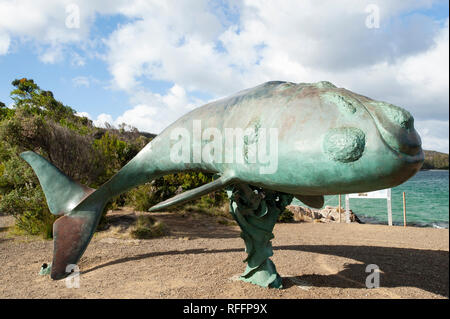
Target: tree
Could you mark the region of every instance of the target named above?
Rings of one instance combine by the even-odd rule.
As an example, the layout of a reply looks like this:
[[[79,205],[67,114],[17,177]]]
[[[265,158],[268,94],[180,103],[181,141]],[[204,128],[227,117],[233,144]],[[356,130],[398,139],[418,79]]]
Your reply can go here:
[[[41,115],[53,119],[55,122],[66,121],[78,123],[82,121],[86,121],[86,118],[76,116],[73,109],[56,100],[52,92],[43,90],[35,83],[33,79],[21,78],[23,79],[15,79],[12,83],[15,89],[11,91],[10,95],[14,102],[13,108],[20,108],[24,111],[34,115]],[[89,123],[85,123],[92,126],[92,122]]]
[[[28,164],[19,157],[20,153],[26,150],[32,150],[43,156],[73,179],[93,188],[97,188],[109,179],[134,157],[155,135],[145,134],[125,124],[121,124],[118,129],[111,126],[107,129],[94,127],[91,120],[76,115],[73,109],[56,100],[52,92],[43,90],[31,79],[21,78],[11,82],[14,87],[10,95],[14,102],[10,109],[0,102],[0,212],[10,214],[16,217],[16,228],[31,234],[43,234],[47,239],[52,237],[52,225],[56,217],[50,214],[40,185],[36,176]],[[110,208],[129,203],[140,209],[146,209],[160,201],[173,196],[179,191],[191,189],[212,181],[212,175],[194,172],[168,175],[121,195],[106,207],[104,213]],[[222,203],[226,197],[224,191],[206,195],[200,202],[207,207]]]
[[[0,121],[5,118],[10,116],[13,112],[12,110],[7,107],[6,107],[5,103],[4,103],[0,101]]]

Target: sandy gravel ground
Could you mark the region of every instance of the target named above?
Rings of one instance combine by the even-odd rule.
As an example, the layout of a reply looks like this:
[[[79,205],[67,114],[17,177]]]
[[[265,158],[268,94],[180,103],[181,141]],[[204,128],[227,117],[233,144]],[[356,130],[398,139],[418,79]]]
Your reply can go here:
[[[41,276],[37,274],[42,263],[51,261],[53,242],[34,238],[8,236],[7,226],[11,224],[11,218],[0,216],[0,298],[449,298],[449,229],[391,227],[379,225],[298,223],[290,224],[277,224],[275,228],[274,253],[273,260],[283,278],[284,290],[263,288],[234,280],[245,268],[244,242],[239,238],[239,227],[219,225],[214,218],[196,215],[182,216],[176,213],[153,213],[170,228],[170,235],[161,238],[148,240],[134,240],[112,229],[97,233],[80,261],[80,288],[67,288],[65,280],[54,281],[48,276]],[[370,263],[380,267],[380,288],[366,289],[366,267]],[[135,216],[129,212],[116,212],[114,216],[131,220]]]

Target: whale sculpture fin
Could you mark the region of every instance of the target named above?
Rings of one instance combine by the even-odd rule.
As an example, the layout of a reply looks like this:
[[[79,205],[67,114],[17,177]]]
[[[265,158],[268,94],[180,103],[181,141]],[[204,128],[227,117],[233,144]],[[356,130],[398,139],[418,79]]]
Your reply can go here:
[[[56,167],[41,156],[31,151],[27,151],[20,154],[20,155],[33,169],[38,178],[46,198],[50,212],[55,215],[68,215],[74,207],[95,190],[80,184],[64,174]]]
[[[191,190],[186,191],[162,202],[155,205],[149,209],[150,212],[161,211],[170,207],[184,203],[200,197],[204,195],[220,189],[234,182],[235,182],[235,178],[225,175],[224,175],[219,178],[209,183],[196,188]]]
[[[307,205],[318,209],[323,207],[324,203],[324,197],[321,195],[297,195],[296,193],[295,197],[302,202]]]

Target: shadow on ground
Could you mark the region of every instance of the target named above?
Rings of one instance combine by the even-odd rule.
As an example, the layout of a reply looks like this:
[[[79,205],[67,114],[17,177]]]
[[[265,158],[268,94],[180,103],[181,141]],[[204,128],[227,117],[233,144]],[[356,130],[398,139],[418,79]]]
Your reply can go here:
[[[316,287],[365,288],[365,284],[366,278],[369,274],[366,270],[367,265],[374,264],[378,266],[381,272],[380,279],[380,287],[414,287],[447,297],[449,296],[449,253],[445,251],[427,250],[403,248],[363,246],[341,246],[299,245],[297,246],[280,246],[273,248],[276,250],[294,250],[342,257],[356,260],[362,263],[353,263],[345,264],[343,270],[335,274],[326,275],[312,274],[308,275],[296,276],[295,279],[307,282]]]
[[[366,266],[370,264],[376,264],[381,270],[380,287],[414,287],[447,297],[449,296],[449,253],[445,251],[370,246],[322,245],[291,245],[274,247],[274,250],[290,250],[337,256],[355,260],[361,263],[353,263],[345,264],[343,270],[335,274],[324,275],[312,274],[291,277],[296,281],[306,282],[315,287],[360,288],[365,288],[366,276],[370,274],[366,272]],[[242,249],[233,249],[211,250],[195,249],[180,251],[155,252],[114,260],[94,267],[83,272],[87,273],[105,267],[126,262],[164,255],[195,254],[242,252]],[[284,287],[288,288],[294,285],[291,280],[284,280]]]
[[[0,227],[0,232],[5,232],[11,227]]]

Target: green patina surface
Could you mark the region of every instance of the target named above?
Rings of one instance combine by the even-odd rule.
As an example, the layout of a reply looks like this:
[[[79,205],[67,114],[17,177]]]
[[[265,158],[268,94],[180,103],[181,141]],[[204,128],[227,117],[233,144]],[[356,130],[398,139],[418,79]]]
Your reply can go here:
[[[279,215],[292,200],[293,195],[270,191],[265,190],[244,184],[239,184],[232,187],[227,191],[230,199],[230,212],[242,230],[241,237],[244,240],[248,257],[243,261],[248,263],[245,270],[240,277],[241,280],[265,287],[278,288],[282,288],[282,282],[274,264],[269,257],[273,255],[271,241],[274,237],[272,232]]]
[[[73,181],[42,157],[32,152],[20,154],[34,169],[42,186],[51,212],[56,215],[63,215],[54,223],[54,254],[50,273],[53,279],[64,278],[67,264],[76,264],[82,256],[94,233],[105,205],[108,200],[139,185],[171,173],[194,170],[215,173],[220,177],[207,185],[188,191],[155,206],[150,210],[157,211],[195,199],[205,194],[225,187],[230,188],[231,212],[241,228],[248,255],[246,270],[240,279],[266,287],[281,287],[281,280],[270,258],[273,252],[270,241],[273,237],[272,230],[279,214],[294,196],[309,205],[316,207],[323,205],[323,195],[363,192],[392,187],[403,183],[419,170],[424,160],[420,139],[414,128],[411,113],[385,102],[379,102],[324,81],[316,83],[296,83],[272,81],[197,108],[177,120],[154,139],[112,178],[97,190],[90,189]],[[218,142],[223,150],[231,150],[233,154],[242,153],[243,161],[227,161],[214,149],[214,161],[197,156],[196,149],[211,145]],[[230,146],[218,136],[210,137],[211,127],[223,137],[228,129],[253,129],[240,144],[234,143]],[[184,147],[190,149],[183,161],[173,161],[171,150],[178,142],[180,128],[190,134]],[[263,145],[266,151],[274,151],[268,161],[251,162],[255,145]],[[270,140],[268,129],[274,130],[276,139]],[[195,126],[201,122],[201,129]]]
[[[413,125],[413,118],[412,116],[408,111],[396,106],[389,103],[374,101],[376,102],[371,102],[374,104],[381,109],[382,109],[386,116],[394,122],[399,124],[402,128],[407,129],[411,128]]]
[[[357,108],[353,105],[354,101],[344,97],[338,93],[333,91],[326,93],[322,95],[322,99],[326,100],[327,102],[335,104],[343,113],[347,113],[352,114],[356,112]]]
[[[349,127],[343,127],[330,130],[325,137],[323,147],[325,152],[331,159],[345,163],[353,162],[359,159],[362,155],[364,151],[365,147],[365,135],[363,131],[357,128]]]
[[[51,271],[51,263],[49,264],[43,264],[40,269],[39,274],[40,275],[50,275]]]

